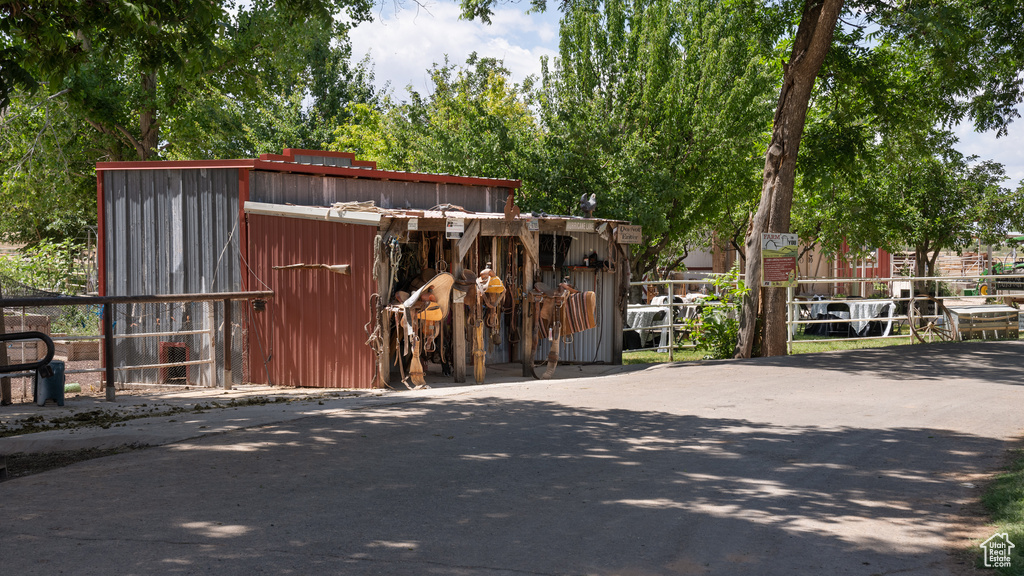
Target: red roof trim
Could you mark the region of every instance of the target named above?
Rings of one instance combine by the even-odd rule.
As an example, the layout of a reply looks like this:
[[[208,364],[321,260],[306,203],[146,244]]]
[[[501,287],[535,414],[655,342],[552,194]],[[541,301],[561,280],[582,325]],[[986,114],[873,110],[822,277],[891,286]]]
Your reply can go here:
[[[339,176],[370,179],[493,187],[518,188],[522,185],[519,180],[496,179],[477,177],[381,170],[376,169],[376,162],[352,160],[353,166],[349,167],[321,166],[295,163],[294,154],[355,158],[353,153],[319,151],[296,149],[284,149],[285,155],[262,154],[259,159],[174,161],[146,161],[100,162],[96,164],[96,171],[113,170],[193,169],[257,169],[266,171]]]
[[[290,156],[281,155],[275,154],[261,154],[259,157],[260,160],[274,161],[289,162],[294,162],[294,158]]]
[[[206,160],[184,161],[134,161],[112,162],[97,162],[96,171],[109,170],[139,170],[162,169],[205,169],[232,168],[252,168],[255,161],[251,159],[243,159],[239,160]]]

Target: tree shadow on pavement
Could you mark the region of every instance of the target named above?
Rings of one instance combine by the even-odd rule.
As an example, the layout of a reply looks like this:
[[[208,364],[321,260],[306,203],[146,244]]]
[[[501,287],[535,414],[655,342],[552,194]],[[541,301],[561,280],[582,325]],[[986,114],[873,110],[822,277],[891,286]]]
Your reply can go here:
[[[745,420],[614,409],[580,409],[555,403],[482,398],[347,411],[97,460],[4,484],[3,508],[9,521],[0,531],[12,573],[35,566],[31,551],[38,545],[50,554],[48,572],[118,561],[116,573],[423,574],[780,574],[944,574],[951,568],[947,550],[956,540],[961,501],[968,495],[960,474],[982,471],[982,457],[1003,450],[998,440],[930,429],[779,426]],[[63,494],[78,485],[73,498],[40,499],[39,493]]]
[[[971,379],[1013,384],[1024,383],[1024,341],[1000,341],[919,344],[910,346],[895,346],[741,360],[715,361],[720,362],[753,363],[759,365],[799,369],[815,369],[868,374],[896,380],[911,379],[929,380],[952,379]],[[678,368],[688,364],[678,364]]]

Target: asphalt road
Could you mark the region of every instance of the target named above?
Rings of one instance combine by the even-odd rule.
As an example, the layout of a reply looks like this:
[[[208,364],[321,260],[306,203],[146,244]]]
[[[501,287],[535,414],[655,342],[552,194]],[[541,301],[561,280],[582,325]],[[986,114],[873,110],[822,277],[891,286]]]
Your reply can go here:
[[[406,403],[372,403],[107,457],[0,483],[0,563],[4,574],[95,574],[680,575],[934,575],[971,573],[954,551],[968,547],[970,537],[986,536],[969,504],[979,496],[978,479],[996,468],[1022,428],[1024,342],[903,347],[736,362],[667,365],[607,377],[463,388],[413,396]]]

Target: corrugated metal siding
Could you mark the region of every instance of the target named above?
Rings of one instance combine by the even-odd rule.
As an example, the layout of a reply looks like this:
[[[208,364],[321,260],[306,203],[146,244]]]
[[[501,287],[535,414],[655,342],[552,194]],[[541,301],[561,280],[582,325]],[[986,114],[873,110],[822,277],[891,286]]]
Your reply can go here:
[[[597,328],[572,335],[573,342],[569,344],[562,343],[560,350],[560,362],[583,363],[603,362],[611,364],[613,346],[616,336],[621,339],[621,335],[614,334],[612,318],[615,311],[615,275],[608,272],[588,270],[569,270],[570,283],[579,291],[595,291],[597,295],[597,308],[595,312]],[[573,240],[566,258],[566,265],[582,266],[583,258],[595,251],[601,260],[607,260],[609,256],[608,242],[597,234],[583,233],[571,233]],[[551,286],[555,286],[560,280],[561,271],[542,270],[543,280]],[[535,359],[541,360],[546,358],[551,342],[545,339],[540,343]]]
[[[295,162],[297,163],[314,165],[341,166],[345,167],[352,166],[352,161],[348,158],[325,156],[303,155],[295,155]]]
[[[106,286],[108,295],[130,295],[240,291],[241,275],[238,239],[238,169],[155,169],[151,170],[103,170],[105,198]],[[115,333],[208,329],[210,321],[202,304],[188,305],[140,305],[119,307],[116,317]],[[128,364],[158,363],[159,340],[186,342],[190,349],[190,359],[209,358],[208,339],[197,336],[116,340],[115,357]],[[126,373],[126,381],[151,383],[159,380],[159,370]],[[239,337],[233,343],[233,364],[240,373],[244,344]],[[192,383],[204,383],[205,367],[188,367],[188,380]],[[224,318],[218,305],[213,323],[219,328]],[[217,329],[217,345],[222,347],[221,334]]]
[[[261,348],[267,360],[266,367],[273,385],[321,387],[366,388],[372,385],[375,357],[366,342],[364,327],[371,318],[370,297],[375,291],[376,283],[373,277],[373,244],[377,227],[250,214],[248,218],[250,266],[263,283],[254,280],[253,285],[268,285],[276,294],[267,302],[265,311],[253,313],[253,325],[250,331],[251,377],[254,382],[265,383],[267,375],[259,357]],[[274,270],[273,266],[296,264],[350,264],[350,275],[341,275],[320,269]]]
[[[257,171],[253,171],[251,177],[250,200],[257,202],[320,206],[329,206],[337,202],[364,201],[373,200],[378,207],[402,209],[427,209],[442,204],[453,204],[475,212],[493,212],[502,210],[509,190],[502,187],[485,187],[413,182],[389,181]]]

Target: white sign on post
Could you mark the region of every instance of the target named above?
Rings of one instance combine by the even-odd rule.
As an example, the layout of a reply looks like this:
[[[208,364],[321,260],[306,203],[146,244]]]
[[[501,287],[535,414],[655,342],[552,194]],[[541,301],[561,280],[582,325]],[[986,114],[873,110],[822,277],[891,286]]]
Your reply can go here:
[[[410,218],[407,223],[407,230],[412,231],[417,231],[418,229],[418,218]]]
[[[461,239],[465,230],[465,220],[460,218],[446,218],[446,239]]]
[[[528,222],[528,231],[539,231],[539,219],[535,218],[531,218]]]
[[[567,220],[565,223],[565,232],[594,232],[594,222],[582,220]]]

